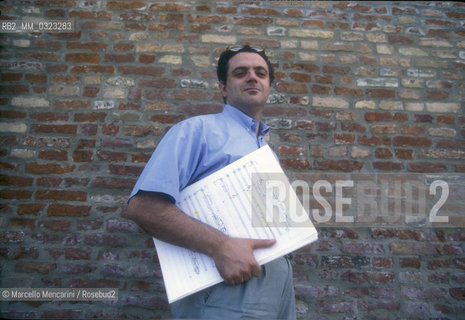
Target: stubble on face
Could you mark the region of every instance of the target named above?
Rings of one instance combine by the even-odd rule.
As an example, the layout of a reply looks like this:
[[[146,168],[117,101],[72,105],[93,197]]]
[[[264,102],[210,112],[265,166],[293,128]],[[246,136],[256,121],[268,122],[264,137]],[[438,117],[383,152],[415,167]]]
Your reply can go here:
[[[226,84],[221,83],[220,86],[222,93],[228,103],[241,110],[252,117],[261,116],[265,104],[271,91],[268,66],[263,58],[259,54],[248,52],[241,52],[229,60],[228,74]]]

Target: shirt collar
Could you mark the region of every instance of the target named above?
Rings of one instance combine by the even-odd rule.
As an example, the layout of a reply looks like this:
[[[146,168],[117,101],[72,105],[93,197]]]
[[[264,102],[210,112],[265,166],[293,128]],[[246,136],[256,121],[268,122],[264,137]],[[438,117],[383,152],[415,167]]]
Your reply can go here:
[[[223,113],[224,113],[233,118],[240,123],[246,128],[255,131],[257,121],[241,111],[241,110],[228,104],[227,103],[224,107]],[[269,132],[270,128],[262,121],[260,121],[259,137],[260,136],[264,136]]]

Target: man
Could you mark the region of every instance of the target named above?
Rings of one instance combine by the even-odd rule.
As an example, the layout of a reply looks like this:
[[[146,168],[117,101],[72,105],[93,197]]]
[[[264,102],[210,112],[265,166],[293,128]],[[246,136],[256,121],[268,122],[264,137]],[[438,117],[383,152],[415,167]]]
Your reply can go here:
[[[126,215],[150,234],[161,240],[207,254],[213,259],[224,282],[171,304],[173,316],[181,318],[220,318],[295,319],[295,302],[292,279],[292,268],[286,258],[280,258],[260,267],[253,255],[254,249],[272,246],[275,241],[229,237],[215,229],[185,215],[175,205],[180,190],[227,165],[266,144],[264,139],[269,129],[261,120],[265,103],[270,93],[273,79],[273,69],[263,49],[247,46],[229,48],[220,55],[217,72],[220,88],[226,104],[222,113],[193,117],[172,127],[159,144],[138,180],[130,197]]]

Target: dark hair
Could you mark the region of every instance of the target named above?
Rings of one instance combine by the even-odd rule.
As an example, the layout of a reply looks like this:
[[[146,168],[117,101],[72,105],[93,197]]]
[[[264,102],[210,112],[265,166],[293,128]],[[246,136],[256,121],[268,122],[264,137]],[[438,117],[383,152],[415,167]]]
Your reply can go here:
[[[227,73],[229,65],[229,60],[237,54],[243,52],[250,52],[255,53],[261,56],[265,61],[268,67],[270,82],[270,86],[274,79],[274,71],[271,63],[265,53],[265,50],[257,50],[256,48],[246,45],[238,50],[233,50],[227,49],[221,54],[218,62],[217,73],[218,80],[226,85],[227,77]]]

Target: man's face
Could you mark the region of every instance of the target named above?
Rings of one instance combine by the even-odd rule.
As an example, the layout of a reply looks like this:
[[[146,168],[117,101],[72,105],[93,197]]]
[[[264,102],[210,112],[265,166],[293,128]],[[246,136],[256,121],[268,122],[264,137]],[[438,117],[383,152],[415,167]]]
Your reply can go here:
[[[245,111],[250,108],[263,107],[267,100],[271,90],[268,66],[263,58],[259,54],[248,52],[242,52],[237,54],[229,60],[229,64],[227,76],[227,84],[220,83],[220,88],[223,95],[226,99],[227,103]]]

